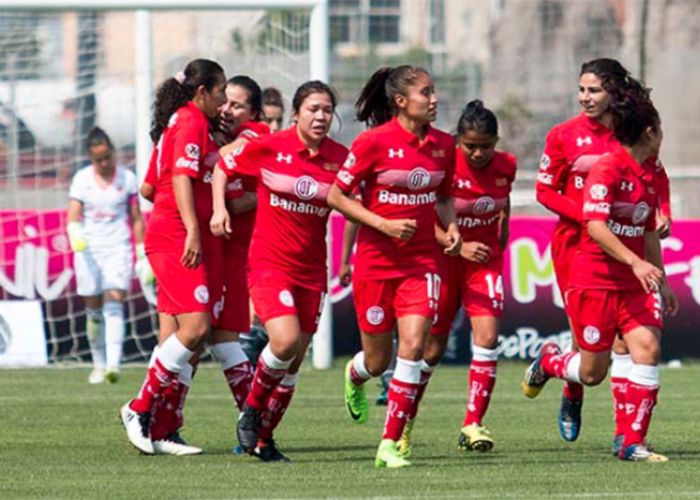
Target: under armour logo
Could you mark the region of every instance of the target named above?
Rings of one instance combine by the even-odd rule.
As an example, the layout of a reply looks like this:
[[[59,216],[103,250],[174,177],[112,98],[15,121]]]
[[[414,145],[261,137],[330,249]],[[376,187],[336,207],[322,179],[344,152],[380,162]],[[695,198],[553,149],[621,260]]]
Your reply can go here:
[[[404,158],[404,150],[401,148],[395,150],[391,147],[388,151],[388,157],[391,158],[397,157],[398,158]]]
[[[590,136],[587,136],[583,138],[580,137],[576,139],[576,143],[578,147],[582,147],[584,145],[592,145],[592,140]]]
[[[458,179],[457,184],[458,188],[461,189],[465,189],[463,188],[470,189],[471,187],[471,182],[468,180]]]
[[[285,155],[282,153],[278,153],[276,158],[277,162],[284,162],[288,164],[292,164],[292,156],[291,154]]]
[[[620,186],[620,190],[632,192],[634,189],[634,183],[632,182],[622,181]]]

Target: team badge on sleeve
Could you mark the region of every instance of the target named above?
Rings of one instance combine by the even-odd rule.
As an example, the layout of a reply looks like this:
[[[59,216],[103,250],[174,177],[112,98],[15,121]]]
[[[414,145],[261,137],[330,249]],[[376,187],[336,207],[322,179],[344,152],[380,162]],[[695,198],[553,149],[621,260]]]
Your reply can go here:
[[[546,154],[543,154],[540,161],[540,166],[539,164],[540,169],[544,170],[548,169],[551,164],[551,160],[549,156],[545,153]]]
[[[193,143],[188,143],[185,147],[185,152],[186,154],[189,158],[194,160],[198,160],[200,156],[200,149],[198,145]]]
[[[608,193],[608,190],[606,186],[602,184],[595,184],[591,186],[589,191],[590,195],[593,200],[603,200]]]
[[[355,165],[356,161],[356,159],[355,155],[351,152],[350,152],[347,157],[343,165],[343,167],[348,168],[350,168]]]

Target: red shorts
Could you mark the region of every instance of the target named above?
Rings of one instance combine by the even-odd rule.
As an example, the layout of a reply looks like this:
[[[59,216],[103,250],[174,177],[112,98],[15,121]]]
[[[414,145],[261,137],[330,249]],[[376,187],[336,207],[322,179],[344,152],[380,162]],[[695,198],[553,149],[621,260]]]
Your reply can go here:
[[[572,264],[580,238],[580,234],[569,231],[558,232],[555,228],[551,241],[551,257],[555,273],[556,281],[562,295],[564,298],[569,286],[569,277]],[[566,298],[564,302],[566,305]]]
[[[221,314],[223,309],[224,301],[223,293],[224,275],[223,243],[222,238],[214,236],[205,225],[201,235],[202,255],[202,262],[206,268],[211,305],[211,314],[212,312],[211,324],[213,328],[218,327]]]
[[[486,316],[498,318],[502,316],[504,304],[504,294],[502,276],[503,259],[502,255],[498,255],[485,264],[478,264],[459,257],[446,258],[444,264],[444,272],[440,272],[444,279],[441,286],[436,317],[431,331],[431,335],[445,335],[449,334],[452,322],[461,304],[470,317]]]
[[[233,253],[227,252],[224,264],[224,306],[220,316],[218,326],[220,329],[234,332],[246,332],[250,330],[250,318],[249,297],[247,273],[247,256],[240,253]]]
[[[171,315],[176,315],[197,312],[211,312],[212,303],[207,282],[208,275],[206,267],[201,264],[194,269],[187,268],[180,262],[181,252],[154,252],[147,255],[158,285],[157,294],[157,308],[159,312]]]
[[[570,289],[567,293],[567,299],[568,309],[576,338],[581,349],[592,352],[601,352],[610,350],[617,334],[623,335],[641,326],[660,328],[663,326],[661,298],[658,293],[646,293],[641,290],[610,290],[588,289]]]
[[[293,315],[298,317],[301,331],[305,333],[315,333],[318,325],[324,302],[325,292],[304,287],[290,281],[284,274],[270,273],[257,277],[250,285],[250,293],[256,313],[259,317],[263,325],[268,321],[281,316]]]
[[[437,273],[426,273],[426,275],[411,276],[382,280],[353,280],[353,298],[360,330],[364,333],[377,334],[388,332],[392,332],[397,318],[409,315],[418,315],[433,319],[437,305],[437,297],[439,293],[441,279]]]

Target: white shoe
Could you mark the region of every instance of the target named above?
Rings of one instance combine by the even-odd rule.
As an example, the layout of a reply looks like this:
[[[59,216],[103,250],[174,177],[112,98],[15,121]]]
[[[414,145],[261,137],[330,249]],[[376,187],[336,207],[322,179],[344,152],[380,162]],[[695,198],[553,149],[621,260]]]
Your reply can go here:
[[[99,367],[95,367],[91,372],[88,378],[88,382],[93,385],[100,384],[105,381],[105,372],[104,368]]]
[[[154,453],[160,455],[173,455],[178,456],[197,455],[202,453],[202,449],[194,446],[188,445],[176,431],[164,439],[156,440],[152,441]]]
[[[145,454],[154,454],[154,448],[150,436],[150,412],[139,413],[131,409],[128,402],[121,408],[120,413],[122,423],[126,431],[128,438],[132,445]]]
[[[104,378],[108,384],[113,384],[117,383],[120,377],[120,373],[118,368],[109,368],[104,374]]]

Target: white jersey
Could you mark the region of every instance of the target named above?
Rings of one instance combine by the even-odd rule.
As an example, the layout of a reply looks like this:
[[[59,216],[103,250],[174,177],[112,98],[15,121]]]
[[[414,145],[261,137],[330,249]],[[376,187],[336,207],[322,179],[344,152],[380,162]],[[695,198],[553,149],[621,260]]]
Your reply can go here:
[[[105,186],[98,184],[97,177],[93,164],[81,169],[74,175],[69,192],[69,198],[81,202],[83,206],[83,233],[90,249],[106,249],[119,245],[129,245],[131,238],[129,223],[129,216],[130,204],[135,202],[134,199],[137,195],[137,180],[135,174],[125,167],[117,166],[111,183]]]

